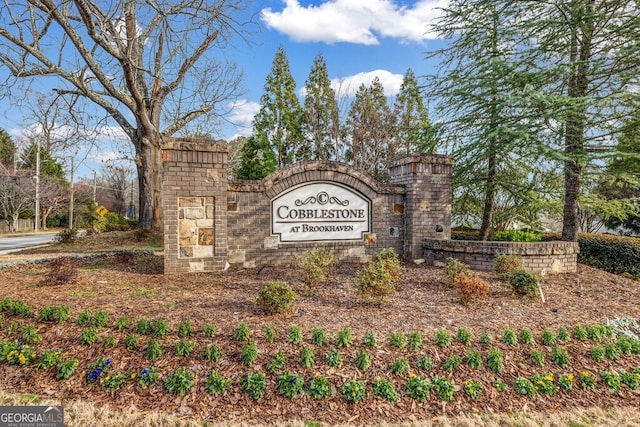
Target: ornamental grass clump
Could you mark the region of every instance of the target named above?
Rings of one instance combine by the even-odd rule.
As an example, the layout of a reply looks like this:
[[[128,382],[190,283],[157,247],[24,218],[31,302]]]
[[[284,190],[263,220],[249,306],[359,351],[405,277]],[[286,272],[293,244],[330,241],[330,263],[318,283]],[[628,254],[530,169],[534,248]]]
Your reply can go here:
[[[295,291],[290,286],[283,282],[271,282],[260,290],[254,304],[257,309],[267,314],[273,314],[285,312],[291,310],[297,298]]]
[[[362,303],[369,304],[381,304],[388,301],[388,297],[396,293],[395,285],[401,277],[402,269],[398,256],[392,249],[388,248],[380,251],[374,254],[368,264],[356,273],[356,278],[355,283]]]

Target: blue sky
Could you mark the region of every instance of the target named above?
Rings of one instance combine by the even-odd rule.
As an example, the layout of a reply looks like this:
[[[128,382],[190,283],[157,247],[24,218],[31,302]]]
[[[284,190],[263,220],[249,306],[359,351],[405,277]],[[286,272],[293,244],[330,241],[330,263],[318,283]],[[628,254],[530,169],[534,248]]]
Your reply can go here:
[[[253,6],[259,17],[260,31],[252,37],[250,46],[239,43],[229,57],[238,63],[245,76],[243,85],[246,91],[227,119],[228,123],[220,128],[217,137],[227,139],[240,135],[250,135],[252,117],[258,111],[260,98],[278,46],[284,47],[300,95],[315,57],[320,53],[324,56],[330,78],[341,96],[352,95],[362,83],[369,84],[375,76],[379,78],[388,96],[395,96],[407,70],[411,68],[418,77],[434,72],[433,63],[425,60],[425,52],[441,46],[442,42],[429,32],[429,25],[442,13],[440,9],[448,4],[445,0],[259,0]],[[115,158],[130,150],[128,142],[114,144],[102,144],[99,150],[90,150],[80,166],[76,176],[92,177],[93,170],[99,170],[105,159]],[[0,110],[13,112],[0,116],[0,125],[17,138],[23,131],[21,116],[4,101],[0,101]]]

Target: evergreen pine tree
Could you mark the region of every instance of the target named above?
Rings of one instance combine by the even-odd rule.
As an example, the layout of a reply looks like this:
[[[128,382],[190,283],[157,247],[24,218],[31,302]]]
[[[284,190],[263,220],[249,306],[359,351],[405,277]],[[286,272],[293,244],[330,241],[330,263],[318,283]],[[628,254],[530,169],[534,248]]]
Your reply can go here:
[[[433,154],[436,150],[436,146],[435,133],[429,121],[428,114],[421,91],[414,73],[411,69],[408,69],[405,75],[394,105],[394,114],[396,118],[397,136],[397,143],[399,154],[408,154],[416,152]]]
[[[326,63],[322,54],[317,54],[305,85],[306,90],[304,104],[305,119],[303,125],[303,131],[305,143],[301,149],[301,159],[308,160],[322,159],[323,160],[336,159],[340,128],[340,122],[335,91],[332,88],[328,75]]]

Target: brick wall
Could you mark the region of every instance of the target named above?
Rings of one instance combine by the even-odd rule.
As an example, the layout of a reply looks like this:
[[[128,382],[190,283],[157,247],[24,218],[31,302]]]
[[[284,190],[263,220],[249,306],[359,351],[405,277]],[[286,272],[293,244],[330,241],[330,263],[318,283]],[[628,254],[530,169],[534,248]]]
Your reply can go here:
[[[382,248],[392,248],[407,261],[424,257],[429,264],[445,262],[448,257],[455,257],[476,269],[490,270],[498,253],[513,253],[522,256],[525,266],[531,270],[563,273],[576,271],[577,243],[561,242],[520,243],[502,242],[453,241],[450,237],[451,209],[451,176],[453,160],[450,156],[415,154],[395,159],[390,168],[390,184],[380,184],[367,174],[342,163],[326,161],[301,162],[282,169],[260,181],[227,180],[227,144],[198,140],[171,139],[163,144],[163,199],[165,251],[165,273],[216,271],[233,264],[249,268],[267,265],[287,265],[294,255],[303,253],[319,245],[331,246],[340,260],[362,262]],[[367,203],[370,229],[351,241],[287,242],[271,231],[271,203],[294,188],[319,182],[347,189]]]
[[[171,140],[164,142],[162,155],[164,164],[162,199],[164,218],[164,273],[193,272],[223,270],[227,261],[227,223],[226,219],[227,167],[227,150],[226,143],[205,142],[200,140]]]
[[[579,249],[577,242],[552,241],[548,242],[529,242],[525,243],[513,242],[492,242],[453,240],[440,240],[426,239],[423,243],[423,251],[426,262],[431,265],[438,265],[446,262],[447,258],[454,258],[467,264],[474,269],[488,271],[492,270],[493,264],[499,254],[514,254],[522,257],[524,266],[533,272],[560,273],[569,273],[577,271],[577,256]]]

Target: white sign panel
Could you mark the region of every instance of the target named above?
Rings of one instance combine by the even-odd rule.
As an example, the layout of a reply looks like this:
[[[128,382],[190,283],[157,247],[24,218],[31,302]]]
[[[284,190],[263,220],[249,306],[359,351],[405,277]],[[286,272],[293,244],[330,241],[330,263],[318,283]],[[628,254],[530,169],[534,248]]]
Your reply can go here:
[[[353,189],[336,183],[328,182],[312,182],[293,187],[276,196],[271,202],[271,230],[273,235],[278,235],[281,242],[327,241],[364,240],[364,234],[370,232],[371,203],[369,199]]]

